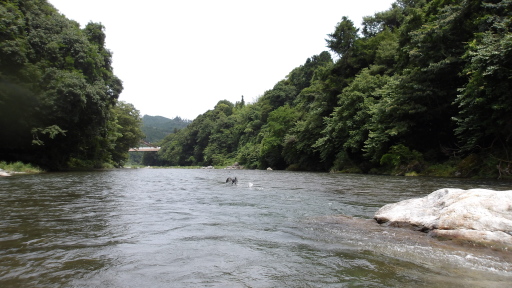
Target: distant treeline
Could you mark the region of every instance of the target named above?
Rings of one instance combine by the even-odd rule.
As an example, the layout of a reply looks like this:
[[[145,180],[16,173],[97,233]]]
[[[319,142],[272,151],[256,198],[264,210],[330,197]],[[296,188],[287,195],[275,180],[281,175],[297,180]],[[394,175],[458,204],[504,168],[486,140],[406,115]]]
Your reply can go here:
[[[128,149],[137,145],[143,136],[140,129],[141,119],[138,111],[130,104],[117,100],[123,88],[121,80],[114,76],[112,66],[112,54],[105,46],[105,38],[104,27],[98,23],[90,23],[83,28],[76,22],[66,18],[45,0],[2,0],[0,4],[0,160],[11,162],[21,161],[35,164],[53,170],[75,167],[97,168],[108,166],[122,166],[128,155]]]
[[[253,103],[221,101],[212,109],[199,116],[187,127],[167,136],[157,157],[161,165],[223,165],[238,162],[248,168],[265,168],[322,171],[338,171],[405,174],[415,173],[457,176],[510,176],[512,165],[512,4],[511,0],[493,1],[399,0],[390,9],[364,18],[360,31],[349,18],[343,17],[326,39],[327,47],[336,55],[335,62],[327,51],[310,58]]]
[[[168,135],[186,127],[191,123],[191,120],[187,120],[177,117],[171,119],[161,116],[156,116],[144,115],[142,118],[142,132],[144,133],[146,142],[155,143],[159,142],[163,139]]]

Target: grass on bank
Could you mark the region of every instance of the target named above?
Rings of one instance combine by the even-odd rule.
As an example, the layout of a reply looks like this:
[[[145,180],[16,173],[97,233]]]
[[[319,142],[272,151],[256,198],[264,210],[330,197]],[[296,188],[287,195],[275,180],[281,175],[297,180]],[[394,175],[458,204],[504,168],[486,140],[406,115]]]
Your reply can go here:
[[[1,169],[7,172],[28,173],[41,173],[45,171],[40,168],[35,166],[34,166],[30,164],[26,164],[22,162],[18,161],[16,162],[8,163],[4,161],[0,161],[0,169]]]

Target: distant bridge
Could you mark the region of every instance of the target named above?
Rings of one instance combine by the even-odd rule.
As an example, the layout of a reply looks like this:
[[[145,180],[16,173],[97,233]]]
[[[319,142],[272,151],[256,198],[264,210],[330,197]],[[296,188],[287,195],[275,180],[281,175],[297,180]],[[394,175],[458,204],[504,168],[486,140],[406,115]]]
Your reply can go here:
[[[158,151],[162,148],[160,147],[139,147],[137,148],[133,148],[129,149],[129,152],[151,152]]]

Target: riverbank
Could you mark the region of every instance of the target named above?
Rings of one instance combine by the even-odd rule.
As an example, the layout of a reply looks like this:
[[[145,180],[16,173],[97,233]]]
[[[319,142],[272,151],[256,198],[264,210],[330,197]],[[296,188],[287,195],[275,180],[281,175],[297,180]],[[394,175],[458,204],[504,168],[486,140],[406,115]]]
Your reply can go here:
[[[26,164],[19,161],[18,162],[8,163],[4,161],[0,161],[0,177],[6,177],[14,175],[12,174],[29,173],[40,173],[45,172],[45,171],[38,167],[34,166],[30,164]]]

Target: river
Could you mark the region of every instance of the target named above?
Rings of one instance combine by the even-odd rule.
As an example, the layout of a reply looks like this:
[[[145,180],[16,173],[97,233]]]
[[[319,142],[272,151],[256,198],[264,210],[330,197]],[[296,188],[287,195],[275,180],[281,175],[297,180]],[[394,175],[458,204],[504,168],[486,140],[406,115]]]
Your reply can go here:
[[[371,219],[376,210],[385,204],[426,195],[439,188],[486,188],[498,190],[512,190],[512,183],[506,182],[451,179],[273,171],[176,169],[120,169],[111,171],[51,173],[0,178],[0,287],[509,287],[512,282],[512,257],[506,253],[431,239],[423,233],[403,229],[380,227]],[[225,178],[237,176],[239,185],[225,184]]]

